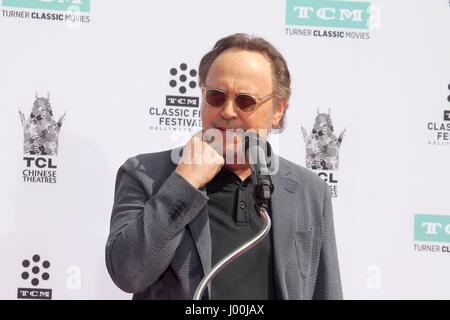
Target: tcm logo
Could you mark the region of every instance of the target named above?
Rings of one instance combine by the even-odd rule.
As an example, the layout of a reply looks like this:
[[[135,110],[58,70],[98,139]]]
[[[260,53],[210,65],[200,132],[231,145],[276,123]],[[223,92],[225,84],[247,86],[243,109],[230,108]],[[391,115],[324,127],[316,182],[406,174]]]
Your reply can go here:
[[[6,7],[26,8],[31,9],[39,9],[52,10],[63,11],[74,10],[75,8],[79,11],[88,13],[90,10],[90,0],[2,0],[2,5]]]
[[[286,24],[291,25],[313,26],[324,27],[348,28],[363,29],[369,29],[371,22],[372,9],[370,2],[341,1],[320,0],[286,0]]]
[[[414,240],[417,241],[442,242],[450,242],[450,216],[438,215],[420,214],[416,214],[414,224]]]
[[[22,266],[24,269],[21,274],[21,278],[25,281],[29,282],[34,288],[18,288],[17,295],[17,299],[45,299],[47,300],[52,299],[52,289],[45,289],[35,288],[42,282],[48,281],[50,277],[48,270],[50,267],[51,263],[47,260],[42,261],[41,257],[36,253],[30,260],[26,259],[22,261]]]
[[[444,110],[444,121],[450,121],[450,110]]]
[[[179,93],[184,95],[187,91],[187,88],[194,89],[197,87],[196,76],[197,78],[197,71],[194,69],[189,69],[186,63],[181,63],[178,68],[174,67],[170,69],[171,80],[169,82],[170,87],[177,88]],[[199,97],[178,96],[172,95],[166,95],[166,106],[194,107],[199,107]]]
[[[47,300],[51,300],[52,298],[52,291],[49,289],[36,289],[18,288],[18,293],[17,298],[20,299],[34,299]]]

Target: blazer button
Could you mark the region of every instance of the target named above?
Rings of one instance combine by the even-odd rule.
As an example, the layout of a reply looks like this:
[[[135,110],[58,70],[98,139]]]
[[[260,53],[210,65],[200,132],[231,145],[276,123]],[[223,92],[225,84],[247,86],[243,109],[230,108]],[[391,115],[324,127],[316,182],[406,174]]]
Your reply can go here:
[[[172,211],[171,214],[172,219],[175,220],[179,218],[177,217],[179,217],[181,213],[180,210],[176,209]]]

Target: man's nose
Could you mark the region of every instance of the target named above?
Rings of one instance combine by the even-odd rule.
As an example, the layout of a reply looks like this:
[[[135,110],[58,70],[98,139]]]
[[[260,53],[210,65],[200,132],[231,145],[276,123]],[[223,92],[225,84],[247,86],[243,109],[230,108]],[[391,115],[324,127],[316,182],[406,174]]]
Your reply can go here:
[[[233,99],[227,99],[227,100],[222,107],[220,114],[224,119],[230,119],[237,118],[238,116],[238,115],[235,108]]]

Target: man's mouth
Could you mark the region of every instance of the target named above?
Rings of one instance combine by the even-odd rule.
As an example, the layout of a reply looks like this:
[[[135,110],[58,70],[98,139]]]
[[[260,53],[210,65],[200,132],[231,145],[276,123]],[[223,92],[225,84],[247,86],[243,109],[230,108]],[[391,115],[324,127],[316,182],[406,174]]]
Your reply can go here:
[[[226,131],[233,132],[237,130],[241,130],[238,128],[236,128],[224,126],[217,126],[214,128],[225,132]]]

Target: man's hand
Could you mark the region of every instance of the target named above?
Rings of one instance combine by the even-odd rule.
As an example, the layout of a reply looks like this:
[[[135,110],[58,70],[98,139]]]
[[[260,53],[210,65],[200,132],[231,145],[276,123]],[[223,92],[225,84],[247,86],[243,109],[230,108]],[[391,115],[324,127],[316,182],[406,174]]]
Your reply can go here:
[[[220,170],[224,164],[224,158],[211,146],[206,142],[202,140],[202,132],[199,132],[191,138],[184,148],[183,150],[183,154],[176,169],[176,172],[196,188],[202,187],[212,180]]]

